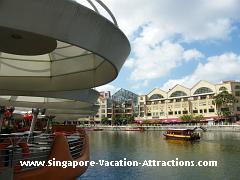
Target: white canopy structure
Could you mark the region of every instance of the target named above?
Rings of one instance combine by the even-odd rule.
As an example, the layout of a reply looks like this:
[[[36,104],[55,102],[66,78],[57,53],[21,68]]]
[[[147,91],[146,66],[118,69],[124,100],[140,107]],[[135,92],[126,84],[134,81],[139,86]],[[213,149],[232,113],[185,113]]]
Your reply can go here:
[[[88,116],[96,114],[97,108],[93,106],[92,108],[84,108],[76,110],[68,109],[46,109],[46,111],[45,115],[50,116],[50,115],[54,115],[55,117],[55,121],[62,122],[66,120],[78,120],[79,118]],[[32,109],[30,108],[16,107],[14,113],[14,117],[22,118],[21,117],[22,115],[26,113],[31,113],[32,111]]]
[[[89,108],[94,107],[94,104],[91,104],[86,102],[71,100],[64,99],[50,98],[37,97],[19,96],[0,96],[0,104],[5,106],[24,107],[34,107],[52,109],[50,108],[57,109],[74,109]]]
[[[128,39],[116,25],[96,12],[74,1],[70,0],[1,0],[0,4],[0,90],[22,92],[28,91],[35,92],[50,92],[79,90],[99,86],[107,83],[115,79],[120,69],[131,51]],[[103,3],[98,0],[103,7],[112,15]]]
[[[96,106],[94,104],[98,96],[97,92],[88,88],[99,86],[107,83],[115,79],[130,52],[130,45],[128,40],[121,30],[118,28],[116,20],[110,10],[99,0],[94,1],[104,8],[113,20],[112,22],[101,15],[92,0],[85,0],[91,5],[92,9],[72,0],[0,0],[0,96],[0,105],[7,106],[46,108],[50,112],[61,115],[61,117],[79,116],[81,114],[93,114],[97,112]]]

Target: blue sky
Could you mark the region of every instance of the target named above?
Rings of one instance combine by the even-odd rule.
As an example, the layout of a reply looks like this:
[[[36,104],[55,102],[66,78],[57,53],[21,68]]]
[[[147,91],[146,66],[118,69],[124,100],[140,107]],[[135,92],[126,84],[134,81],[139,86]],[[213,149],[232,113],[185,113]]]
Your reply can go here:
[[[115,81],[96,89],[101,90],[109,90],[114,92],[120,88],[124,88],[139,94],[146,94],[156,87],[162,88],[167,90],[176,84],[180,84],[189,87],[196,83],[201,79],[216,83],[226,80],[240,80],[240,0],[163,0],[120,0],[106,0],[104,1],[114,14],[122,31],[126,34],[130,41],[132,49],[131,53]]]

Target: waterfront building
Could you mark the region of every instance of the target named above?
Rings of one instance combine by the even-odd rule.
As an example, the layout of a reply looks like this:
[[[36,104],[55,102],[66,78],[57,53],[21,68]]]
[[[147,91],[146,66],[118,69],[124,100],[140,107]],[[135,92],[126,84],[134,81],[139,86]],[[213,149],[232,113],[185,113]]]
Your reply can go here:
[[[221,107],[221,111],[229,111],[232,115],[236,115],[237,118],[239,118],[240,112],[240,82],[234,81],[225,81],[219,84],[213,84],[207,81],[201,80],[192,87],[188,88],[181,85],[176,85],[171,89],[169,91],[165,91],[158,88],[153,89],[149,94],[138,96],[138,115],[137,120],[161,120],[164,122],[173,122],[180,121],[179,117],[188,114],[197,115],[202,114],[205,120],[210,120],[218,117],[218,110],[215,105],[213,101],[213,97],[221,92],[225,90],[231,94],[235,96],[238,101],[231,106]]]
[[[100,95],[97,101],[97,104],[99,107],[97,114],[95,116],[85,117],[80,118],[80,120],[90,122],[98,123],[104,118],[108,118],[108,120],[112,120],[113,116],[117,118],[123,116],[125,117],[136,116],[138,115],[138,95],[130,91],[129,91],[122,88],[121,89],[112,95],[111,95],[110,91],[108,91],[100,92]]]

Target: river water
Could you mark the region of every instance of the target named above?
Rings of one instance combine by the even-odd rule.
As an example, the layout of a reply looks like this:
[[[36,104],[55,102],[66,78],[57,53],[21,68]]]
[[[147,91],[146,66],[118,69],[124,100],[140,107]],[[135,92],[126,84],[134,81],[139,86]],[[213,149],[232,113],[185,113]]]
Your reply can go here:
[[[229,179],[234,180],[240,179],[240,132],[209,132],[201,133],[202,137],[200,141],[196,142],[173,140],[166,140],[163,135],[162,131],[129,132],[105,131],[99,132],[88,132],[90,143],[91,160],[98,162],[100,160],[113,161],[124,160],[125,157],[127,161],[136,161],[144,163],[144,160],[152,160],[165,161],[176,160],[177,157],[179,161],[194,161],[195,165],[199,161],[217,161],[217,167],[160,167],[150,167],[140,165],[136,167],[108,167],[97,165],[88,168],[85,174],[80,179],[88,180],[91,179],[115,179],[136,179],[140,180],[151,179],[185,179],[205,179]]]

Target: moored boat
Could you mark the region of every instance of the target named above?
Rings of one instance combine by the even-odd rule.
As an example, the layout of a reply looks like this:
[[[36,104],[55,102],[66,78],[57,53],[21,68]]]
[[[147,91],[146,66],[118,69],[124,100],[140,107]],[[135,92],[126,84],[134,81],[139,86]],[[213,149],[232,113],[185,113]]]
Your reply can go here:
[[[85,127],[84,130],[89,131],[103,131],[103,128],[95,128],[89,127]]]
[[[200,139],[200,134],[195,132],[195,129],[169,129],[165,134],[164,132],[164,136],[168,139],[174,139],[189,140],[196,140]]]
[[[144,131],[146,130],[142,127],[131,127],[124,129],[124,131]]]
[[[19,161],[45,161],[48,165],[48,162],[55,160],[60,162],[67,161],[85,161],[89,160],[89,150],[88,139],[83,129],[78,129],[73,125],[54,125],[52,128],[52,133],[47,134],[45,133],[41,133],[33,136],[30,143],[27,140],[27,133],[21,133],[1,134],[0,150],[1,154],[0,158],[0,177],[4,179],[34,179],[74,179],[78,177],[86,171],[87,166],[76,166],[75,168],[69,167],[64,169],[63,166],[21,166]]]

